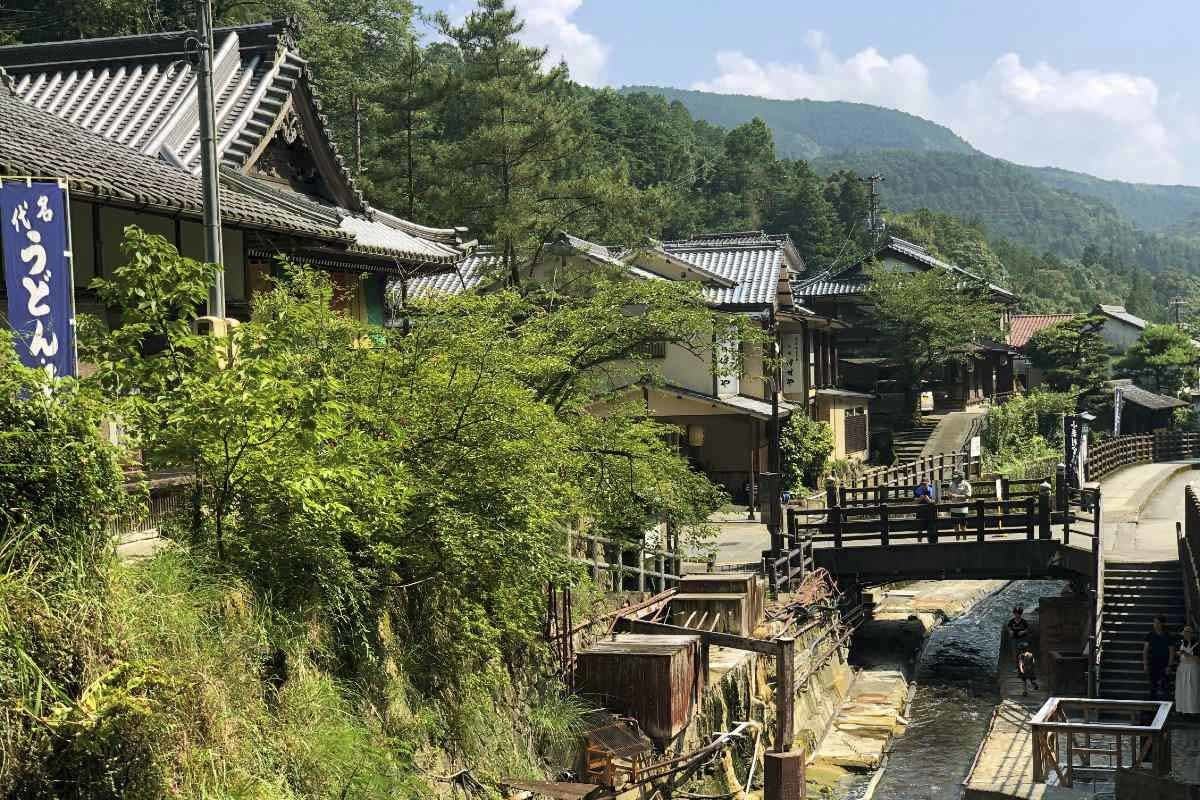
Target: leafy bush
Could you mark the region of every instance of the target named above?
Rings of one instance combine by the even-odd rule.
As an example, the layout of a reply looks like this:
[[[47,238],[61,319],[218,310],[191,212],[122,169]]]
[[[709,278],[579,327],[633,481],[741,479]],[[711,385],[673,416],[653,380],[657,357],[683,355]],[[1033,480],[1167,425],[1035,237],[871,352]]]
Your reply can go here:
[[[780,442],[783,485],[794,491],[802,487],[818,488],[834,448],[832,432],[828,423],[815,421],[803,414],[792,414],[783,422],[780,432]]]
[[[1063,416],[1075,412],[1075,397],[1069,393],[1035,391],[1025,395],[1015,396],[1006,403],[991,408],[987,413],[982,439],[986,468],[1012,477],[1044,477],[1050,473],[1062,454]]]

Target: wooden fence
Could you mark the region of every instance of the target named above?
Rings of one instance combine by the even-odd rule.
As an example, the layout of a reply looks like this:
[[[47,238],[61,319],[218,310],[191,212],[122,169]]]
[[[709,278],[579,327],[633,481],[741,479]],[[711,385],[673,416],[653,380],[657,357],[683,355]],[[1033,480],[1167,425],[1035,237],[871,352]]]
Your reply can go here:
[[[1129,435],[1104,439],[1093,445],[1089,445],[1085,470],[1085,481],[1097,481],[1121,467],[1134,464],[1183,460],[1200,458],[1200,433],[1166,430],[1149,434]]]
[[[195,477],[189,474],[159,475],[126,483],[124,488],[129,494],[147,493],[145,506],[138,505],[134,510],[111,518],[108,523],[109,536],[118,539],[127,539],[158,535],[167,522],[190,513]]]
[[[575,533],[571,545],[572,561],[588,567],[594,584],[608,591],[662,591],[676,586],[683,571],[683,556],[678,550],[650,548],[643,543],[623,541],[588,533]]]

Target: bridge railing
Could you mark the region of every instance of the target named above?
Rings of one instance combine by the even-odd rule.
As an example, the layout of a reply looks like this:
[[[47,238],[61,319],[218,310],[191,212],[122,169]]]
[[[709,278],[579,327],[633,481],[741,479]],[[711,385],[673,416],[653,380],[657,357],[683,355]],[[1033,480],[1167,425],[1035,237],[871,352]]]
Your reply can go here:
[[[906,501],[912,501],[917,484],[902,484],[872,487],[852,486],[837,487],[835,504],[842,507],[871,506],[886,503],[902,503]],[[994,480],[971,480],[973,497],[980,499],[1011,500],[1022,500],[1028,497],[1036,498],[1043,483],[1055,484],[1054,477],[1011,479],[1002,477]]]
[[[1134,464],[1183,460],[1200,458],[1200,433],[1170,430],[1163,430],[1148,434],[1128,435],[1104,439],[1089,447],[1085,469],[1085,480],[1096,482],[1121,467]]]
[[[1194,624],[1200,623],[1200,498],[1190,484],[1185,490],[1184,524],[1177,530],[1179,559],[1184,579],[1186,606],[1189,620]]]

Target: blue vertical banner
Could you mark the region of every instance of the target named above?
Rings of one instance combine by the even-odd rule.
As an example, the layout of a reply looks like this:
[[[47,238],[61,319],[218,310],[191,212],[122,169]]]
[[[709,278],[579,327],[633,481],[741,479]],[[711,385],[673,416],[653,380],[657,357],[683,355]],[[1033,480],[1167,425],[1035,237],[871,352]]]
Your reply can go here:
[[[50,181],[0,179],[0,248],[8,300],[8,322],[14,332],[15,344],[20,359],[26,366],[43,369],[51,378],[77,375],[72,264],[70,248],[67,190],[64,182]]]

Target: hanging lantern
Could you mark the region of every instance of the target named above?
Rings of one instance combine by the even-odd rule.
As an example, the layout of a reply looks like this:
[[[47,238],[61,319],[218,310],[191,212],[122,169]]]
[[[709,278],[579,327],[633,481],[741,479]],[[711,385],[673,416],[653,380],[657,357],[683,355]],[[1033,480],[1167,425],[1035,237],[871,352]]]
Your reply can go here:
[[[687,425],[687,439],[690,446],[698,448],[703,446],[705,439],[705,431],[702,425],[695,424]]]

